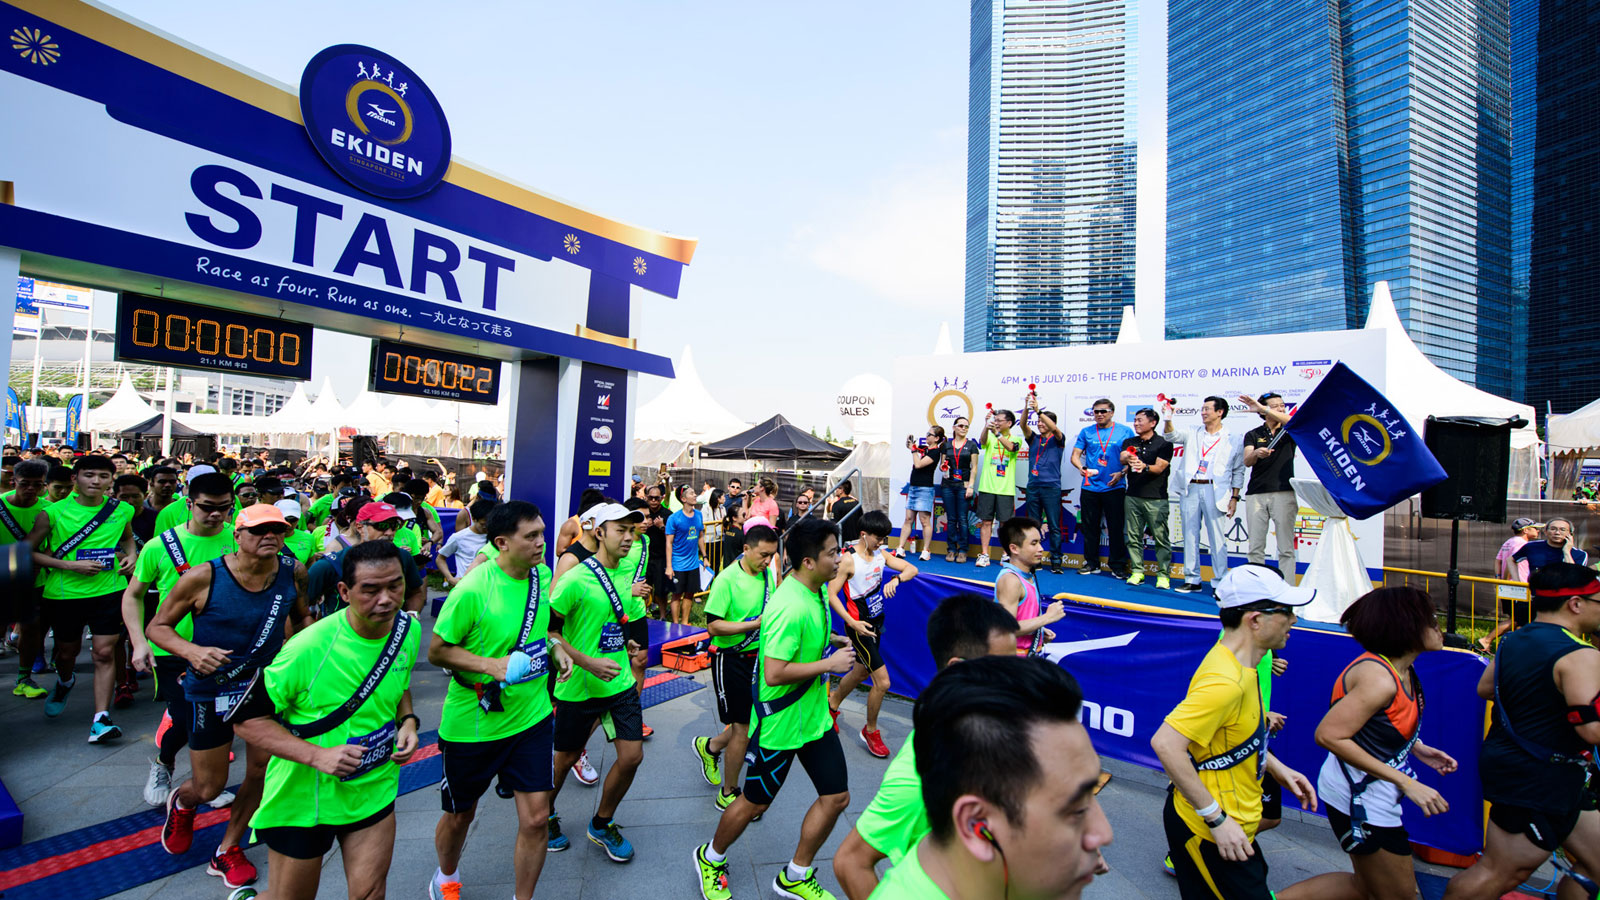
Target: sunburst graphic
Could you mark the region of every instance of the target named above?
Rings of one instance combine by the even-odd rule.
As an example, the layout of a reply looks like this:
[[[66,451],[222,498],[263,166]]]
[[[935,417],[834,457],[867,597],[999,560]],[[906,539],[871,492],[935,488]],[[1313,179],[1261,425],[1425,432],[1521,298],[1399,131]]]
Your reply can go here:
[[[647,267],[646,260],[641,256],[636,256],[633,260],[633,268],[636,274],[642,275],[646,273]]]
[[[60,54],[59,44],[54,41],[52,36],[43,33],[39,30],[25,27],[19,27],[14,29],[11,35],[13,49],[30,62],[47,66],[59,60]]]
[[[581,248],[581,244],[577,235],[569,232],[564,238],[564,250],[571,255],[575,255],[579,253]]]

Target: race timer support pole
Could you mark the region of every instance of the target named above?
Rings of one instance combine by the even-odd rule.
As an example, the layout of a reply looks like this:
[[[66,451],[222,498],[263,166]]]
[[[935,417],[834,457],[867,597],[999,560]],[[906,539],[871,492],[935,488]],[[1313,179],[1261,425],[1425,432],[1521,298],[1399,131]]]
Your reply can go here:
[[[1459,518],[1453,518],[1451,527],[1450,558],[1447,580],[1447,596],[1446,631],[1450,634],[1455,634],[1457,630],[1457,618],[1456,605],[1459,581],[1458,557],[1459,541]]]

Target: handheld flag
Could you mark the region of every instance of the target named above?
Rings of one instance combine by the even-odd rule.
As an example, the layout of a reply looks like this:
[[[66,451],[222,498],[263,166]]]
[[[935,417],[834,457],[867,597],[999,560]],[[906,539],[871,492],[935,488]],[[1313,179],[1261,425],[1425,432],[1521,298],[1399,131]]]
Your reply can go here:
[[[1394,409],[1384,396],[1342,363],[1337,363],[1300,406],[1285,427],[1338,505],[1354,519],[1365,519],[1444,480],[1448,477],[1417,431]]]

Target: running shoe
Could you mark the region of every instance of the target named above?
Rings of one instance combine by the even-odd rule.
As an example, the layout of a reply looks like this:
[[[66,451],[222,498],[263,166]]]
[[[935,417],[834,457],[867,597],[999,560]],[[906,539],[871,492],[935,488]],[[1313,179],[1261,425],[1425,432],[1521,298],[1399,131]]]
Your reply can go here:
[[[44,656],[41,654],[33,663],[30,670],[31,674],[36,675],[44,674],[49,670],[45,660]]]
[[[795,900],[836,900],[835,896],[823,889],[817,879],[817,868],[812,866],[804,879],[796,881],[788,877],[787,867],[781,868],[773,883],[773,890],[777,895]]]
[[[725,858],[722,862],[711,862],[706,855],[710,844],[701,844],[694,853],[695,860],[701,879],[701,892],[704,900],[731,900],[732,895],[728,882],[728,864]]]
[[[562,832],[559,816],[551,815],[548,819],[548,837],[547,846],[548,852],[559,852],[567,850],[570,846],[570,840]]]
[[[258,876],[257,869],[245,856],[241,848],[235,845],[220,853],[214,854],[207,868],[207,874],[221,877],[229,888],[239,888],[255,882]]]
[[[63,684],[59,679],[51,691],[50,696],[46,699],[44,710],[47,717],[56,717],[64,710],[68,697],[76,681]]]
[[[1194,593],[1202,591],[1200,584],[1186,582],[1177,587],[1175,590],[1182,593]]]
[[[39,686],[30,675],[20,675],[12,692],[14,696],[22,697],[28,699],[38,699],[47,695],[49,691]]]
[[[654,731],[652,727],[647,724],[641,724],[642,738],[644,740],[649,740],[653,737]]]
[[[1145,580],[1145,573],[1141,570],[1132,573],[1126,580],[1127,584],[1136,586],[1142,584]]]
[[[1049,567],[1052,574],[1059,575],[1063,574],[1063,569],[1060,560],[1052,560]]]
[[[1158,575],[1155,584],[1157,589],[1165,590],[1170,589],[1170,578],[1165,575]]]
[[[461,884],[459,880],[440,883],[430,878],[429,887],[429,900],[460,900],[461,892]]]
[[[169,854],[180,855],[188,851],[192,845],[194,820],[196,812],[194,809],[184,809],[178,806],[178,791],[170,791],[166,804],[166,814],[161,831],[161,845]]]
[[[175,770],[162,764],[157,760],[152,760],[151,766],[143,794],[144,802],[153,807],[163,807],[172,789],[171,781]]]
[[[1100,570],[1098,564],[1093,564],[1086,562],[1077,569],[1078,573],[1082,575],[1088,575],[1097,574]]]
[[[601,830],[596,830],[591,822],[587,830],[588,839],[603,848],[610,859],[618,863],[629,863],[635,854],[630,842],[621,834],[619,826],[612,821]]]
[[[890,754],[889,749],[881,736],[881,730],[874,730],[870,731],[863,727],[859,736],[872,755],[880,759],[887,758]]]
[[[120,728],[113,723],[109,716],[92,720],[88,742],[94,744],[106,743],[120,738],[122,734]]]
[[[167,732],[174,724],[168,711],[163,711],[162,717],[158,724],[154,737],[154,741],[157,747],[160,747]]]
[[[229,807],[236,800],[236,795],[232,792],[224,790],[211,800],[208,804],[212,809],[221,809]]]
[[[707,784],[714,787],[721,786],[720,763],[720,754],[709,750],[710,738],[702,736],[695,738],[693,743],[694,749],[702,765],[702,774]]]
[[[978,568],[983,568],[988,567],[991,563],[991,558],[985,553],[978,556],[975,566]]]
[[[734,787],[732,794],[719,790],[715,797],[715,803],[716,807],[719,811],[726,810],[732,803],[736,799],[742,794],[741,789]]]
[[[120,710],[130,708],[135,702],[134,694],[135,686],[126,681],[118,684],[114,689],[113,708]]]
[[[593,786],[599,779],[599,774],[589,762],[587,750],[584,750],[577,761],[572,766],[573,773],[580,783],[586,786]]]
[[[1166,874],[1173,877],[1177,877],[1170,853],[1164,859],[1163,864]]]
[[[931,559],[931,555],[929,551],[925,549],[921,553],[919,557],[920,561],[928,561]]]

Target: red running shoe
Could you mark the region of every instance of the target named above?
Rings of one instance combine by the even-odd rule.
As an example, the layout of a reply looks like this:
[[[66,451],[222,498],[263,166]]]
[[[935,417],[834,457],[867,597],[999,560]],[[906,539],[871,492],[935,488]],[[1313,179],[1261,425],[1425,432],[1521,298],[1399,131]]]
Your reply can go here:
[[[890,754],[889,749],[881,736],[881,731],[876,730],[868,731],[864,726],[860,733],[861,738],[872,755],[880,759],[887,758]]]
[[[238,888],[255,882],[258,876],[257,870],[244,855],[241,848],[236,845],[220,853],[213,856],[207,869],[208,874],[220,876],[229,888]]]
[[[166,814],[161,833],[161,843],[166,852],[173,855],[180,855],[187,852],[192,845],[193,827],[196,809],[184,809],[178,806],[179,791],[175,789],[170,792],[166,806]]]
[[[654,731],[652,727],[647,724],[642,724],[642,736],[644,740],[649,740],[652,738]]]
[[[119,710],[130,708],[135,703],[135,685],[126,681],[118,684],[114,690],[113,708]]]
[[[163,738],[168,729],[172,727],[174,723],[168,712],[164,711],[155,734],[155,744],[159,749]]]
[[[830,707],[830,713],[832,721],[832,729],[837,732],[837,721],[842,712],[842,709]]]

